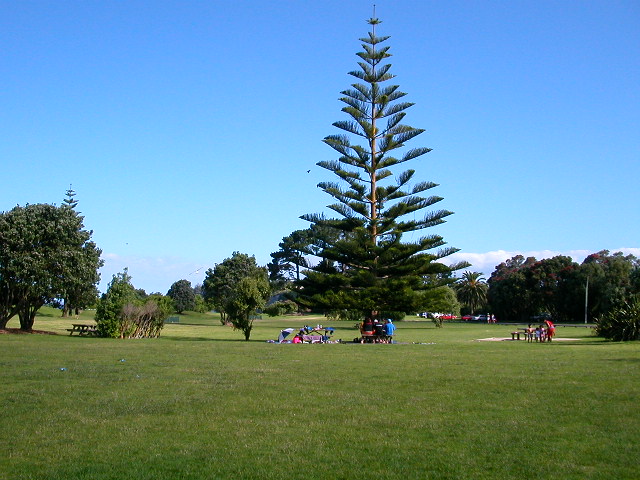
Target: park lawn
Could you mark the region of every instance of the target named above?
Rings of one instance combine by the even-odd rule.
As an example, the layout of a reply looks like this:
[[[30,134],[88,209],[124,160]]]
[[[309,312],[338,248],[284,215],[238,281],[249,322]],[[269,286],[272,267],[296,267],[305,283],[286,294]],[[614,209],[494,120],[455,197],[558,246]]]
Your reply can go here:
[[[558,337],[579,339],[532,345],[522,341],[480,342],[479,338],[510,337],[511,326],[449,323],[439,330],[430,322],[399,322],[395,345],[326,344],[322,345],[279,345],[265,342],[276,338],[281,328],[321,323],[336,327],[335,339],[351,340],[358,334],[350,323],[326,322],[320,317],[264,319],[256,322],[251,341],[243,341],[242,333],[221,325],[215,315],[181,314],[179,324],[166,326],[160,339],[120,340],[68,336],[66,330],[72,322],[46,310],[33,327],[62,335],[0,335],[2,352],[0,373],[5,413],[0,429],[0,479],[210,479],[214,478],[511,479],[627,479],[638,478],[637,460],[640,456],[640,415],[637,402],[640,391],[640,343],[609,343],[593,337],[588,329],[558,327]]]

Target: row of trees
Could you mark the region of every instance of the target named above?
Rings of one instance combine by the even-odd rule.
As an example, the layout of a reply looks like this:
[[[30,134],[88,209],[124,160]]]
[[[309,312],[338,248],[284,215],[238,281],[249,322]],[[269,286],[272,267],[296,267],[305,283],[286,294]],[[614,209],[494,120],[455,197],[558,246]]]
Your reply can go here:
[[[100,278],[98,270],[104,263],[100,258],[101,251],[91,239],[92,232],[84,228],[83,218],[76,210],[75,192],[69,188],[63,205],[59,207],[47,204],[37,204],[15,207],[9,211],[0,213],[0,328],[5,328],[9,320],[17,315],[22,330],[32,330],[37,311],[45,304],[60,301],[63,305],[63,314],[67,315],[94,303],[97,296],[97,285]]]
[[[577,321],[580,311],[578,297],[589,283],[589,319],[601,315],[638,293],[638,259],[599,252],[578,265],[565,256],[541,261],[516,257],[498,266],[487,284],[477,272],[465,272],[460,280],[453,273],[468,266],[465,262],[447,265],[444,260],[458,249],[448,247],[440,235],[422,233],[443,223],[452,212],[433,208],[443,198],[427,193],[437,186],[434,182],[416,180],[414,168],[396,172],[397,167],[422,159],[431,149],[423,147],[405,149],[406,143],[424,132],[403,122],[411,105],[391,79],[387,38],[375,35],[380,21],[373,17],[367,21],[371,28],[357,53],[359,69],[349,72],[356,81],[340,97],[346,119],[332,124],[340,131],[323,139],[339,156],[316,164],[337,176],[337,181],[317,184],[332,200],[328,207],[333,216],[317,213],[302,216],[311,226],[285,236],[267,269],[257,265],[254,257],[237,252],[207,272],[199,295],[185,279],[174,283],[166,296],[154,295],[145,299],[132,286],[127,272],[115,276],[99,303],[96,315],[100,332],[107,337],[158,336],[168,312],[213,307],[220,312],[222,321],[242,331],[248,341],[256,311],[264,307],[274,286],[289,293],[275,310],[291,308],[292,300],[302,308],[322,311],[337,318],[401,317],[408,313],[430,310],[453,312],[462,305],[472,312],[479,308],[490,308],[500,319],[523,320],[544,311],[561,320]],[[72,190],[62,206],[38,205],[17,208],[0,216],[0,328],[17,313],[23,328],[31,328],[36,310],[50,300],[63,297],[65,309],[82,307],[96,292],[100,253],[82,224],[82,218],[76,211]]]
[[[295,232],[283,240],[282,252],[276,254],[270,268],[272,276],[294,275],[296,302],[303,307],[377,317],[419,310],[426,304],[451,293],[447,285],[453,283],[452,272],[467,264],[446,265],[440,261],[457,250],[447,247],[441,236],[421,234],[426,229],[441,224],[452,213],[446,210],[430,210],[443,198],[426,194],[437,185],[427,181],[416,181],[414,168],[394,173],[396,167],[421,158],[431,150],[424,147],[404,149],[406,143],[424,132],[404,123],[406,112],[413,104],[402,100],[407,95],[388,82],[395,77],[390,72],[388,38],[375,35],[379,20],[373,17],[367,21],[372,29],[361,40],[363,50],[357,53],[359,69],[348,73],[356,80],[340,97],[347,119],[333,123],[340,133],[327,136],[323,141],[339,155],[335,160],[321,161],[318,165],[336,175],[339,182],[323,182],[318,185],[334,202],[327,207],[338,215],[334,219],[321,214],[311,214],[301,217],[311,223],[308,230]],[[231,257],[208,271],[202,289],[203,298],[220,312],[224,321],[241,330],[248,340],[252,327],[252,316],[258,308],[263,307],[270,292],[267,270],[256,265],[254,258],[237,252]],[[78,266],[77,258],[67,266],[64,255],[44,255],[49,263],[45,267],[42,258],[33,259],[33,267],[42,269],[37,275],[29,277],[30,270],[18,277],[20,288],[29,288],[29,301],[16,300],[19,288],[3,290],[6,299],[2,319],[16,310],[22,316],[33,318],[32,311],[19,312],[27,305],[37,308],[53,296],[78,295],[68,282],[75,275],[68,275],[67,269]],[[96,317],[101,333],[110,336],[130,336],[142,322],[153,326],[161,316],[137,303],[127,272],[115,277],[100,301]],[[177,310],[191,308],[193,300],[183,281],[169,292]],[[24,250],[33,251],[33,242],[29,231],[17,233],[16,238],[28,244]],[[65,207],[66,215],[75,215],[73,207]],[[405,234],[417,235],[416,240],[406,241]],[[33,278],[38,278],[37,286],[47,291],[35,290]],[[130,322],[130,318],[144,318],[150,320]],[[96,267],[86,270],[95,276]],[[12,278],[8,269],[3,278]],[[150,326],[145,330],[153,332],[156,327]],[[35,232],[48,232],[37,227]],[[3,267],[14,268],[10,262]]]
[[[488,299],[491,309],[499,318],[517,321],[525,321],[536,315],[545,313],[562,322],[591,322],[596,321],[616,308],[631,301],[640,294],[640,260],[632,255],[625,255],[604,250],[590,255],[579,265],[569,257],[561,256],[540,260],[530,257],[516,256],[498,265],[488,281]]]

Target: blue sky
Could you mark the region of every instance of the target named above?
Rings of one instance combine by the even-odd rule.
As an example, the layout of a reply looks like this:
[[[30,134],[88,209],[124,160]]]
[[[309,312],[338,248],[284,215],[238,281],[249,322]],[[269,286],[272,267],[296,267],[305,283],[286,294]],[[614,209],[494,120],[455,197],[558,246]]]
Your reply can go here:
[[[266,265],[284,235],[308,226],[299,215],[324,211],[330,199],[316,184],[333,177],[315,163],[336,157],[320,140],[338,131],[330,124],[345,118],[338,97],[354,80],[346,73],[354,68],[373,5],[368,1],[230,1],[0,0],[0,159],[4,180],[0,195],[0,211],[28,203],[60,203],[71,184],[86,224],[103,253],[102,290],[114,274],[128,266],[135,287],[165,293],[173,282],[183,278],[200,284],[205,270],[240,250]],[[542,258],[566,253],[581,261],[587,254],[604,249],[640,254],[639,202],[640,156],[640,4],[636,1],[473,1],[377,0],[378,34],[390,36],[394,80],[415,104],[408,112],[405,123],[427,130],[406,147],[426,146],[434,150],[408,166],[417,170],[416,178],[440,184],[431,192],[445,198],[438,206],[455,212],[443,226],[432,229],[474,264],[472,269],[490,274],[497,263],[518,253]]]

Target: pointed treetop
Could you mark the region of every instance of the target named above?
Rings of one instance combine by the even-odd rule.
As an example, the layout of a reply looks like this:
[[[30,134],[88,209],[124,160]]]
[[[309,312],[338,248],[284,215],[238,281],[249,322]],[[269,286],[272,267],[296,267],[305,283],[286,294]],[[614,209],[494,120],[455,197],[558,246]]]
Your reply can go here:
[[[78,201],[74,198],[76,193],[72,188],[72,185],[70,184],[69,188],[66,192],[66,198],[63,199],[64,205],[62,206],[73,209],[77,206]]]
[[[375,38],[375,26],[381,23],[383,23],[377,18],[376,17],[376,6],[374,3],[373,8],[373,16],[369,19],[367,21],[368,24],[372,25],[372,31],[370,35]]]

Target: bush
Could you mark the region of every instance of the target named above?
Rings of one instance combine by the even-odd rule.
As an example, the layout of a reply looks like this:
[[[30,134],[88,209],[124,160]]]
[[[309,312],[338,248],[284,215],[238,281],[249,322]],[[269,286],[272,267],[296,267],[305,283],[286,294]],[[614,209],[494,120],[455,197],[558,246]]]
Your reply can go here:
[[[297,312],[297,304],[289,299],[284,301],[278,301],[264,307],[262,311],[271,317],[279,316],[287,314]]]
[[[329,320],[336,321],[336,320],[347,321],[362,322],[364,317],[363,312],[358,310],[348,310],[344,309],[342,310],[334,310],[326,312],[325,315]]]
[[[596,335],[615,341],[621,341],[640,340],[640,299],[637,297],[629,302],[625,302],[620,306],[613,309],[596,320]]]
[[[405,312],[400,312],[392,311],[390,312],[383,312],[380,314],[380,318],[383,319],[390,319],[394,322],[398,322],[404,320],[405,316],[406,316]]]

